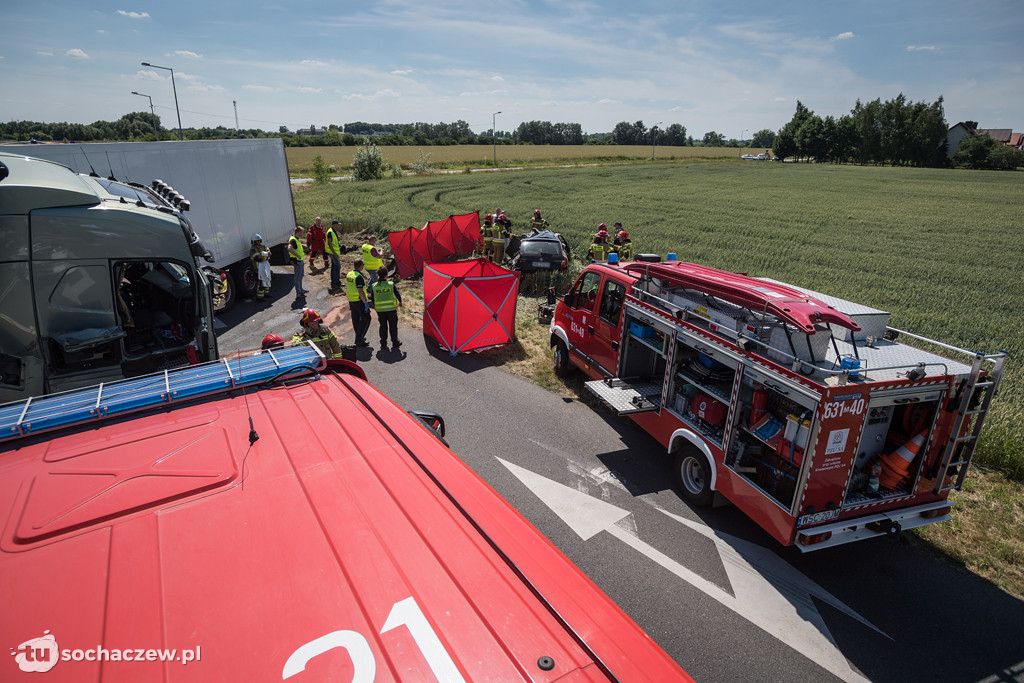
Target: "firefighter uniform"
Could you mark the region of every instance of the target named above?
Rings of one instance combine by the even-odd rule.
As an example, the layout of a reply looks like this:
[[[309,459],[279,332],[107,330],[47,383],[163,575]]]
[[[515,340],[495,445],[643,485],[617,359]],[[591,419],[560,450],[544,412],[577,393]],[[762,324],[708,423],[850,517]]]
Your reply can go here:
[[[590,247],[588,254],[588,258],[593,261],[602,262],[607,260],[607,256],[610,251],[610,247],[602,241],[595,241]]]
[[[262,243],[262,239],[255,239],[259,235],[255,235],[250,249],[249,256],[256,274],[256,299],[262,302],[270,288],[269,278],[265,279],[260,276],[260,264],[269,261],[269,252]]]
[[[504,257],[505,247],[508,239],[509,233],[506,227],[500,222],[496,221],[492,227],[491,231],[492,237],[492,256],[491,260],[496,264],[501,265]]]
[[[493,238],[492,233],[493,223],[491,214],[487,214],[485,218],[484,223],[481,229],[481,233],[483,242],[483,247],[482,256],[487,259],[491,260],[493,248]]]
[[[305,327],[294,335],[291,341],[293,345],[298,344],[303,344],[310,341],[329,359],[342,357],[342,351],[340,343],[332,331],[323,324],[319,324],[313,330],[309,327]]]

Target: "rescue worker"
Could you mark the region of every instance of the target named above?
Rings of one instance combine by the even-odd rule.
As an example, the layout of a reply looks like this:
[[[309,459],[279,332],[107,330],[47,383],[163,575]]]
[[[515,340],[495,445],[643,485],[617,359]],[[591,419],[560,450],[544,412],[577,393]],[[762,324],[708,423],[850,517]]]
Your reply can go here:
[[[589,249],[587,258],[592,261],[601,262],[606,261],[610,248],[607,242],[607,233],[605,224],[601,223],[598,227],[598,231],[595,235],[593,243]]]
[[[492,261],[498,265],[502,264],[504,257],[505,247],[510,236],[509,228],[511,223],[503,212],[497,216],[492,227],[492,250],[493,256]]]
[[[304,274],[305,262],[302,241],[304,230],[301,226],[296,226],[294,232],[293,236],[289,238],[287,249],[288,256],[293,268],[296,299],[304,297],[307,292],[302,285]]]
[[[377,272],[383,264],[383,257],[376,247],[376,236],[370,236],[367,241],[361,246],[362,258],[364,265],[367,269],[369,282],[372,285],[377,279]]]
[[[309,250],[309,263],[311,272],[315,265],[315,258],[318,253],[321,256],[325,269],[328,264],[328,256],[325,250],[326,244],[326,232],[322,225],[321,218],[316,216],[313,224],[309,228],[307,236],[307,246]]]
[[[342,351],[341,346],[334,334],[329,328],[322,324],[322,319],[314,309],[306,308],[303,312],[300,320],[301,330],[292,337],[292,345],[307,343],[306,342],[312,341],[328,359],[341,358]]]
[[[360,347],[370,346],[365,339],[365,335],[371,323],[370,307],[366,293],[366,280],[362,273],[364,262],[358,258],[353,265],[353,270],[348,273],[346,277],[347,298],[349,302],[353,329],[355,337],[355,346]]]
[[[378,279],[371,287],[371,304],[376,311],[379,324],[380,348],[383,352],[386,348],[389,329],[393,350],[397,351],[401,344],[397,336],[397,327],[398,319],[397,308],[402,306],[401,295],[393,283],[387,279],[387,267],[381,266],[378,271]]]
[[[627,261],[632,259],[633,255],[633,247],[627,231],[621,230],[615,240],[615,245],[613,245],[612,250],[618,253],[619,261]]]
[[[340,244],[338,239],[339,221],[333,220],[331,226],[327,231],[325,237],[325,251],[331,262],[331,274],[330,278],[331,284],[331,290],[337,291],[342,287],[341,277]]]
[[[261,345],[261,351],[276,350],[284,348],[284,340],[279,335],[271,333],[266,335],[263,339]]]
[[[549,224],[548,221],[541,217],[541,212],[538,208],[533,211],[533,216],[530,222],[530,227],[535,230],[539,231],[547,229]]]
[[[269,265],[269,252],[262,242],[263,237],[259,234],[253,234],[251,241],[251,245],[249,256],[257,276],[256,289],[256,295],[257,301],[263,301],[271,285],[271,277]]]
[[[493,214],[486,214],[485,217],[483,226],[481,228],[481,232],[483,243],[483,247],[482,256],[491,261],[493,246],[493,238],[492,234],[493,222]]]

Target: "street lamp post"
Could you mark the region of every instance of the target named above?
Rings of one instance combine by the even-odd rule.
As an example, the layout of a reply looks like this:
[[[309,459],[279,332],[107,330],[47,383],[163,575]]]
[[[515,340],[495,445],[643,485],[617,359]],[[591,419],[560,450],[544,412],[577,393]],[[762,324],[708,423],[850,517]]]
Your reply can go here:
[[[743,143],[745,135],[745,133],[749,131],[751,129],[743,129],[741,132],[741,138],[740,142]]]
[[[151,109],[151,113],[153,121],[155,140],[159,142],[159,136],[157,127],[156,123],[155,112],[151,97],[151,96],[134,91],[130,94],[145,97],[149,100],[149,104]]]
[[[503,112],[499,111],[492,114],[492,163],[496,168],[496,131],[495,127],[496,123],[496,115]]]
[[[180,110],[178,106],[178,101],[177,99],[173,68],[155,65],[147,62],[142,62],[140,65],[149,67],[167,70],[171,72],[172,86],[174,93],[175,103],[177,116],[179,127],[179,139],[183,142],[183,134],[180,117]]]
[[[655,158],[656,136],[657,126],[663,122],[659,121],[652,128],[652,162]]]

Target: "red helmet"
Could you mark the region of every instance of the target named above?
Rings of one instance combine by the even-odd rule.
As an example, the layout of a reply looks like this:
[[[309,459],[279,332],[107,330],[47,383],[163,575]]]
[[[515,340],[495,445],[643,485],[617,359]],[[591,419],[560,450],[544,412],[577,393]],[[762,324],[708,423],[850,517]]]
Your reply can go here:
[[[307,325],[316,322],[321,322],[322,318],[319,316],[318,312],[310,308],[304,309],[304,311],[300,320],[302,325]]]
[[[604,230],[606,230],[606,224],[604,223],[600,223],[598,227],[598,229],[599,231]]]
[[[623,230],[621,230],[618,234],[618,236],[622,239],[627,239],[629,236],[627,231]]]
[[[265,336],[261,345],[262,350],[274,349],[283,347],[284,341],[281,337],[272,333]]]
[[[485,221],[492,221],[493,219],[493,215],[488,213],[488,214],[485,215]]]
[[[598,238],[606,238],[608,234],[606,230],[605,229],[601,229],[594,235]]]
[[[538,209],[534,209],[534,212],[532,212],[536,215],[540,215],[541,211]]]

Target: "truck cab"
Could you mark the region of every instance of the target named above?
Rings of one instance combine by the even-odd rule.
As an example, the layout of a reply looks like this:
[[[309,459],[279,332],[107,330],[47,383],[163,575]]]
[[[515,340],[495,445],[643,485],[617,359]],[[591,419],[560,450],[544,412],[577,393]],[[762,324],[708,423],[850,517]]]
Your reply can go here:
[[[961,488],[990,403],[1000,383],[1006,352],[983,355],[888,327],[889,313],[766,278],[757,278],[694,264],[652,261],[619,265],[594,263],[586,267],[567,294],[556,304],[550,328],[555,370],[562,377],[574,366],[589,376],[584,386],[619,415],[628,416],[664,446],[680,493],[693,504],[706,505],[721,497],[736,505],[780,542],[807,551],[949,520],[948,491]]]
[[[169,200],[149,188],[95,176],[79,175],[58,164],[28,157],[0,154],[0,239],[8,247],[0,266],[0,403],[218,358],[209,288],[197,258],[207,252],[183,215],[188,203],[177,196]]]

